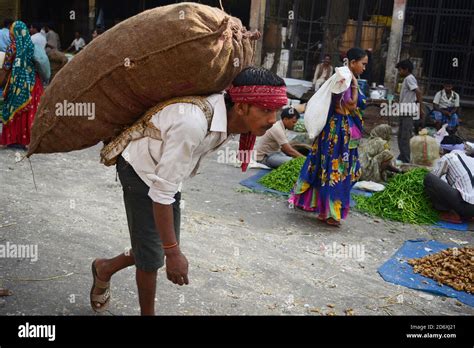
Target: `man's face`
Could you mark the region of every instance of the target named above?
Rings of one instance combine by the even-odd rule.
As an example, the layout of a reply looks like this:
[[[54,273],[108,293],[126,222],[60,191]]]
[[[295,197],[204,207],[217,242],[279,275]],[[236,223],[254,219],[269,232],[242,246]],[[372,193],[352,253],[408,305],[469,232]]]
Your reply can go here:
[[[328,64],[330,64],[331,60],[329,56],[326,56],[323,61],[323,63]]]
[[[408,74],[408,69],[400,68],[398,68],[399,75],[402,77],[404,77],[408,76],[409,72]]]
[[[263,109],[253,105],[247,104],[240,105],[244,112],[243,119],[248,129],[253,135],[258,136],[263,136],[267,130],[269,130],[276,122],[277,110]]]
[[[32,35],[33,35],[37,33],[38,31],[37,32],[36,28],[32,27],[30,27],[29,31],[31,36]]]
[[[293,130],[298,121],[295,115],[294,117],[290,118],[286,118],[283,120],[286,129]]]
[[[453,87],[451,84],[448,84],[444,85],[444,88],[446,92],[450,93],[452,91]]]

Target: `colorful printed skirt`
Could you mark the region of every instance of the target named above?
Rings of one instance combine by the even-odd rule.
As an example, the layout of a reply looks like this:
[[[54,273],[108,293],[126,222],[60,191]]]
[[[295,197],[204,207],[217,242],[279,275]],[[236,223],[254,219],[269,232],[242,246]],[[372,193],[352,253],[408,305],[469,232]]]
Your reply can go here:
[[[321,220],[332,218],[337,221],[346,218],[350,207],[350,191],[361,175],[360,165],[358,159],[358,140],[351,138],[351,134],[358,133],[350,130],[356,127],[353,116],[334,114],[329,118],[325,127],[313,144],[312,150],[308,156],[290,197],[289,202],[302,209],[318,213]]]
[[[0,141],[0,145],[8,145],[17,144],[27,146],[30,142],[31,129],[41,96],[43,92],[43,86],[38,76],[36,76],[36,81],[32,93],[32,97],[29,104],[15,115],[8,123],[3,125]]]

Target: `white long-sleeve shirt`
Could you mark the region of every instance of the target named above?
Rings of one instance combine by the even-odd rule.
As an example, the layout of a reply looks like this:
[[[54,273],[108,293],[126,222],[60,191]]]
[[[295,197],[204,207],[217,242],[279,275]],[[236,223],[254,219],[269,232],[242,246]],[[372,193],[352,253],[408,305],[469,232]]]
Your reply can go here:
[[[131,165],[141,179],[150,187],[149,196],[154,202],[169,205],[175,201],[174,196],[179,190],[183,180],[196,174],[200,162],[203,157],[220,146],[228,139],[227,130],[227,114],[223,94],[214,94],[207,98],[214,111],[209,133],[207,120],[203,112],[198,106],[188,103],[178,103],[167,106],[159,112],[152,116],[151,121],[161,132],[162,141],[147,137],[132,141],[122,153],[123,158]]]
[[[469,169],[472,175],[474,175],[474,158],[467,156],[462,151],[454,150],[437,161],[433,170],[432,173],[438,177],[446,176],[446,180],[449,185],[457,189],[460,193],[464,201],[471,204],[474,204],[474,190],[468,173],[457,156],[459,155]]]

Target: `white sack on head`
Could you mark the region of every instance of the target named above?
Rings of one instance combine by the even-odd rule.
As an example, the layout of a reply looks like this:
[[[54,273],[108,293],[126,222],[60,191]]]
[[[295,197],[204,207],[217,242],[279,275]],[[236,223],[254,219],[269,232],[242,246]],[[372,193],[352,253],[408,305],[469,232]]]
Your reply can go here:
[[[306,128],[310,138],[314,138],[320,134],[326,123],[329,110],[332,98],[332,94],[340,94],[348,89],[352,80],[352,74],[349,68],[345,67],[337,67],[335,72],[318,90],[311,98],[308,102],[306,107],[304,120]]]

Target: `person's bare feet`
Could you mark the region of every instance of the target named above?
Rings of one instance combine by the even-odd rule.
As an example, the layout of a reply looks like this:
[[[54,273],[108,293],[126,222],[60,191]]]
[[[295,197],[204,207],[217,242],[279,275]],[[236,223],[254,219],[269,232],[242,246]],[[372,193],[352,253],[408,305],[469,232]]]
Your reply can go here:
[[[460,224],[462,223],[462,219],[461,218],[457,213],[453,212],[444,212],[440,214],[440,219],[447,222]]]
[[[331,226],[340,227],[341,223],[333,218],[328,218],[326,221],[327,224]]]
[[[327,218],[323,216],[319,215],[318,214],[317,219],[320,221],[324,222],[329,225],[331,226],[340,227],[341,224],[340,221],[336,220],[333,217]]]
[[[96,259],[94,263],[96,271],[97,277],[100,281],[107,282],[109,282],[111,278],[111,274],[109,273],[108,273],[106,265],[107,260],[105,259]],[[108,289],[98,288],[96,285],[92,291],[92,294],[97,295],[101,295],[105,293]],[[95,307],[99,309],[104,305],[98,302],[94,302]]]

